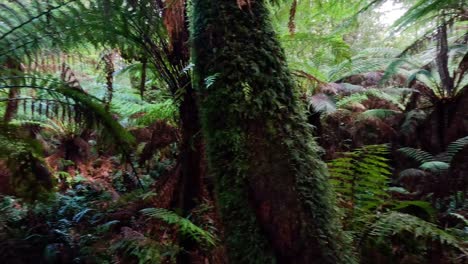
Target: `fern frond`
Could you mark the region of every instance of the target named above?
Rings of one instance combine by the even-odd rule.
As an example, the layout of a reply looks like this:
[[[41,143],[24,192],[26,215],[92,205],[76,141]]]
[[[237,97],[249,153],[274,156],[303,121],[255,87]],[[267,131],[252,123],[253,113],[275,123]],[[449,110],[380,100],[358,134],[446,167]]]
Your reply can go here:
[[[386,191],[388,185],[391,167],[388,164],[388,160],[386,157],[389,153],[387,145],[368,145],[351,152],[343,153],[343,157],[335,159],[328,163],[330,169],[331,181],[333,187],[338,194],[344,201],[352,203],[352,210],[356,209],[366,211],[372,210],[380,206],[389,195]]]
[[[360,103],[368,99],[369,97],[364,93],[357,93],[346,96],[336,102],[337,107],[341,108],[347,106],[349,106],[355,104]]]
[[[422,164],[422,163],[434,161],[435,159],[433,155],[425,151],[408,147],[406,147],[398,149],[398,151],[408,157],[413,159],[418,162]]]
[[[182,217],[171,211],[161,208],[147,208],[140,211],[144,215],[162,220],[169,224],[176,225],[181,233],[196,240],[199,243],[205,243],[213,247],[216,243],[216,239],[213,234],[206,231],[194,224],[188,219]]]
[[[321,93],[313,95],[309,99],[309,107],[313,107],[314,111],[316,112],[331,113],[335,111],[336,110],[336,106],[333,100],[328,96],[322,93]]]
[[[447,162],[451,162],[451,161],[456,154],[463,149],[468,146],[468,136],[466,136],[458,139],[449,144],[446,151],[447,153]]]
[[[105,129],[106,133],[112,137],[122,148],[128,148],[133,142],[133,136],[120,125],[102,106],[98,99],[86,93],[82,90],[75,87],[71,87],[59,80],[51,77],[47,78],[42,78],[35,76],[21,76],[25,80],[24,84],[18,86],[14,86],[6,84],[1,84],[1,82],[15,77],[0,77],[0,89],[6,89],[17,88],[33,90],[37,91],[35,98],[31,98],[30,103],[24,100],[23,107],[29,106],[30,110],[22,112],[33,117],[37,114],[36,110],[43,114],[56,118],[69,121],[73,119],[78,123],[84,122],[90,126],[99,126]],[[36,108],[36,101],[40,102],[45,100],[49,103],[45,105],[46,109],[41,109],[41,104]]]
[[[117,255],[121,254],[125,256],[131,256],[136,258],[138,264],[164,263],[165,258],[164,254],[167,247],[156,241],[142,234],[127,227],[123,228],[123,229],[123,237],[116,242],[111,245],[110,251]]]
[[[398,211],[411,207],[416,207],[424,211],[427,215],[429,220],[431,221],[435,220],[437,212],[432,205],[428,202],[415,200],[417,201],[397,201],[394,205],[394,206],[393,210]]]
[[[412,235],[416,239],[437,242],[457,249],[465,254],[468,253],[466,249],[461,242],[455,237],[443,230],[438,228],[436,225],[425,221],[415,216],[407,214],[392,211],[381,215],[380,215],[375,223],[373,223],[370,229],[369,235],[372,239],[383,238],[389,238],[394,235],[401,234],[405,232]]]
[[[413,4],[406,13],[395,22],[394,27],[398,30],[403,30],[414,24],[419,23],[419,24],[426,23],[430,21],[433,22],[437,16],[438,17],[441,10],[449,11],[450,9],[455,10],[463,10],[463,1],[455,0],[419,0]],[[459,11],[457,12],[447,12],[446,19],[450,16],[454,17],[458,16],[463,17],[463,12]]]
[[[450,168],[450,164],[440,161],[429,161],[422,164],[421,164],[419,168],[424,170],[429,171],[435,174],[440,174],[446,172]]]
[[[371,110],[367,110],[359,114],[358,119],[362,119],[373,118],[383,119],[394,116],[400,112],[394,110],[388,109],[369,109]]]

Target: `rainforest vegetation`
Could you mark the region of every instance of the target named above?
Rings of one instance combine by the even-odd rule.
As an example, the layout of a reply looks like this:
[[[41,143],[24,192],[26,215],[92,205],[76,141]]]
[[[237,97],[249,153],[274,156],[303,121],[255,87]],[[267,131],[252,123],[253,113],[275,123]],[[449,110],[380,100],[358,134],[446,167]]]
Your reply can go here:
[[[0,264],[114,263],[127,264],[168,263],[221,264],[358,264],[468,264],[468,2],[459,0],[24,0],[0,0]]]

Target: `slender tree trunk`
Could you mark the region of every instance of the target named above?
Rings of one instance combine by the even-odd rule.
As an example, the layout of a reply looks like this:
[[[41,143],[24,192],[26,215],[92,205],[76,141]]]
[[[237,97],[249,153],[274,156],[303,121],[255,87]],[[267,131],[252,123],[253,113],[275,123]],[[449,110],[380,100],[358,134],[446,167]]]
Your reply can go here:
[[[181,209],[184,216],[188,216],[202,200],[204,186],[207,184],[202,180],[205,175],[206,162],[204,158],[204,145],[201,133],[201,128],[198,108],[196,94],[192,86],[191,80],[189,74],[180,74],[178,77],[179,89],[183,89],[183,95],[179,105],[180,126],[182,135],[179,158],[180,170],[179,180],[175,191],[176,195],[173,200],[172,206]],[[187,26],[188,22],[185,5],[185,1],[177,1],[169,4],[165,10],[165,22],[169,34],[171,50],[169,57],[171,64],[176,66],[181,69],[187,65],[190,59],[188,46],[189,34]],[[177,263],[193,263],[193,260],[189,252],[197,248],[197,243],[190,239],[182,239],[179,244],[186,250],[178,255]]]
[[[18,100],[15,100],[19,95],[20,92],[18,88],[11,88],[9,91],[8,96],[8,100],[3,120],[6,123],[10,122],[14,117],[16,114],[18,110]],[[18,76],[18,75],[21,71],[21,67],[19,62],[11,58],[8,58],[5,65],[6,70],[9,72],[10,77]],[[13,79],[12,82],[13,85],[20,83],[20,79]]]
[[[193,0],[192,30],[194,73],[194,86],[199,93],[201,121],[206,145],[209,173],[214,176],[218,206],[225,226],[226,245],[230,262],[235,264],[246,263],[353,263],[354,259],[350,253],[350,246],[346,245],[334,209],[334,200],[330,189],[326,167],[317,155],[318,147],[314,141],[301,104],[294,90],[294,83],[287,68],[283,52],[276,39],[268,18],[268,13],[263,0]]]
[[[436,59],[437,66],[440,77],[443,90],[446,96],[451,96],[454,88],[454,83],[453,79],[450,75],[448,67],[448,54],[447,31],[447,26],[444,20],[441,25],[438,29],[437,40],[438,51]]]
[[[203,152],[203,145],[200,130],[201,130],[196,99],[196,94],[194,93],[189,75],[181,73],[178,77],[179,88],[184,90],[183,96],[179,106],[180,122],[182,133],[179,162],[181,166],[181,181],[179,184],[179,196],[177,197],[174,205],[182,209],[185,214],[189,214],[192,209],[197,205],[196,200],[201,199],[202,184]],[[171,51],[169,58],[171,64],[181,69],[189,62],[189,50],[187,44],[189,35],[187,26],[185,5],[182,0],[168,6],[165,10],[165,18],[170,18],[165,20],[166,26],[169,30],[169,34],[171,46]]]
[[[105,100],[105,109],[108,113],[110,111],[110,107],[112,102],[114,89],[113,88],[113,75],[115,70],[114,67],[113,57],[114,55],[114,50],[103,56],[104,68],[105,73],[106,83],[107,92]]]
[[[143,101],[145,90],[146,78],[147,64],[147,60],[148,59],[145,58],[141,59],[142,67],[142,69],[140,83],[139,89],[140,95],[140,97]]]

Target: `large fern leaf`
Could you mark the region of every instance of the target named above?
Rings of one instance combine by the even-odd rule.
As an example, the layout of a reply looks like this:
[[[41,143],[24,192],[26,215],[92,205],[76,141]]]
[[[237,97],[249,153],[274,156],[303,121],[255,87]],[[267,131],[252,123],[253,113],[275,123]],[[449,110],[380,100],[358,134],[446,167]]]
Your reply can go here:
[[[388,147],[385,145],[369,145],[356,150],[352,152],[343,153],[343,157],[335,159],[328,163],[330,168],[331,182],[335,190],[343,201],[352,203],[350,210],[358,209],[366,211],[373,210],[383,204],[384,200],[389,196],[386,190],[391,172],[391,168],[388,163]]]

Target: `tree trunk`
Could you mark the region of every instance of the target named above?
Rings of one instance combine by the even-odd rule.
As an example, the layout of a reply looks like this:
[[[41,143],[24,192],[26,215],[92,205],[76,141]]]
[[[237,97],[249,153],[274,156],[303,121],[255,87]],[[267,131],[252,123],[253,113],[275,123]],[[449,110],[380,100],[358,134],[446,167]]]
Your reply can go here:
[[[146,58],[142,58],[141,60],[142,66],[141,76],[140,80],[140,84],[139,89],[140,97],[143,101],[144,97],[146,81],[146,76],[147,64],[147,60]]]
[[[14,117],[16,114],[18,110],[18,100],[15,99],[19,96],[20,92],[18,88],[11,88],[9,91],[8,96],[8,100],[6,108],[4,115],[4,120],[2,120],[6,123],[10,122]],[[6,70],[7,70],[10,77],[18,76],[18,75],[21,71],[21,67],[19,62],[13,59],[9,58],[8,58],[5,65]],[[12,79],[12,85],[19,84],[20,80],[19,78],[17,79]]]
[[[209,173],[214,176],[218,206],[224,223],[227,250],[230,263],[322,263],[353,263],[354,259],[350,253],[350,246],[346,244],[338,222],[325,165],[318,156],[318,147],[314,141],[304,113],[305,109],[294,91],[294,83],[286,65],[284,54],[277,41],[269,21],[265,1],[236,0],[193,0],[192,33],[195,90],[199,93],[200,114],[205,141]]]
[[[449,97],[453,95],[454,82],[452,77],[450,75],[448,65],[448,51],[447,26],[444,20],[438,29],[437,40],[437,51],[438,51],[436,59],[437,67],[441,81],[442,88],[445,96]]]
[[[180,167],[179,174],[179,178],[171,206],[181,209],[183,215],[187,216],[191,214],[193,209],[203,200],[203,191],[207,184],[202,180],[205,175],[206,162],[204,158],[204,145],[201,133],[201,128],[196,96],[192,86],[190,75],[182,73],[182,69],[188,64],[190,58],[188,44],[189,35],[187,26],[188,22],[184,0],[168,4],[164,11],[165,22],[169,37],[171,50],[169,56],[170,63],[180,69],[181,73],[178,77],[177,83],[181,86],[177,89],[183,89],[183,95],[179,105],[180,124],[182,136],[180,146],[179,163]],[[197,249],[197,243],[191,239],[181,239],[180,246],[185,249],[177,256],[177,263],[195,263],[193,257],[190,252]]]

